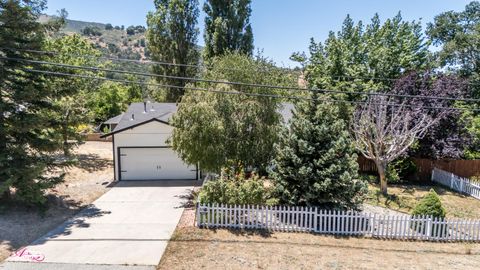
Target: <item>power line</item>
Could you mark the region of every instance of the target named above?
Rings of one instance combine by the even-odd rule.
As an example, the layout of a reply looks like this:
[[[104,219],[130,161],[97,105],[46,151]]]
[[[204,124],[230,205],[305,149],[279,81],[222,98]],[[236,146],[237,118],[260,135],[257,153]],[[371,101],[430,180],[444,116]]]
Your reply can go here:
[[[329,94],[354,94],[372,96],[383,96],[405,98],[429,99],[436,100],[460,101],[467,102],[480,102],[480,99],[466,98],[456,98],[432,96],[418,95],[398,94],[375,92],[346,91],[326,89],[318,89],[294,87],[259,84],[213,80],[188,77],[165,75],[140,72],[127,71],[86,66],[82,66],[59,63],[45,61],[8,57],[0,57],[0,59],[5,60],[17,61],[22,62],[57,66],[67,68],[96,71],[127,74],[133,75],[164,78],[177,79],[188,81],[204,82],[209,83],[222,84],[253,87],[294,91],[311,91]]]
[[[188,64],[174,63],[162,61],[146,60],[142,60],[123,58],[102,56],[88,55],[76,53],[61,53],[54,51],[49,51],[26,49],[22,49],[8,48],[2,47],[1,49],[13,51],[21,51],[41,54],[50,55],[56,55],[63,54],[82,57],[94,59],[101,59],[110,61],[134,63],[143,64],[160,65],[169,66],[190,67],[200,69],[208,67],[206,65],[196,64]],[[227,68],[223,67],[222,70],[241,71],[241,69]],[[257,69],[256,71],[260,72],[265,73],[271,72],[271,70],[267,70]],[[274,67],[279,69],[279,67]]]
[[[294,96],[288,96],[272,94],[254,93],[246,93],[242,92],[232,91],[215,90],[206,88],[185,86],[186,87],[171,85],[167,85],[155,83],[151,83],[138,81],[133,81],[117,79],[102,77],[90,76],[78,74],[73,74],[50,71],[41,70],[33,69],[22,69],[23,71],[43,74],[57,76],[71,77],[87,79],[118,82],[122,83],[142,85],[149,86],[155,86],[159,87],[170,88],[185,89],[195,91],[209,92],[222,94],[241,95],[258,97],[273,98],[287,99],[298,100],[315,100],[327,102],[342,103],[347,103],[365,105],[369,104],[384,105],[396,107],[400,107],[402,106],[414,108],[433,109],[461,110],[478,111],[473,109],[465,108],[438,107],[432,106],[417,106],[401,104],[391,104],[393,103],[386,104],[367,102],[353,101],[345,100],[323,99],[314,99],[306,97]]]
[[[197,64],[198,65],[190,64],[185,64],[166,62],[160,61],[146,60],[126,59],[128,58],[111,57],[101,56],[87,55],[75,53],[66,53],[66,55],[70,55],[84,57],[88,58],[101,59],[112,61],[121,62],[126,62],[142,64],[154,64],[172,66],[180,66],[198,68],[205,68],[208,66]],[[377,77],[373,76],[367,76],[335,75],[327,75],[328,77],[340,79],[341,78],[359,79],[366,80],[392,81],[396,81],[400,78]],[[57,55],[62,53],[54,51],[35,50],[27,49],[21,49],[7,48],[3,47],[2,49],[14,51],[22,51],[43,54]],[[240,69],[230,68],[221,68],[224,70],[241,71]],[[467,82],[466,85],[480,86],[480,83],[475,83]],[[259,72],[266,73],[272,72],[271,70],[255,70]],[[277,69],[281,69],[281,67],[276,67]]]

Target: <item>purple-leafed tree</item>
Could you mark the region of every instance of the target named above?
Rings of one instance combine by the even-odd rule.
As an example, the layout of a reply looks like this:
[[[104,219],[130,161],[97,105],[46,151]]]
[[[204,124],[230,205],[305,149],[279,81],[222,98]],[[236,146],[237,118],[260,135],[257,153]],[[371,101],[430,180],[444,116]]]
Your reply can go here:
[[[415,146],[408,150],[408,154],[414,157],[435,159],[448,158],[462,158],[464,152],[472,142],[472,136],[467,129],[467,124],[462,117],[462,111],[458,110],[448,110],[447,112],[443,111],[441,118],[432,125],[427,133],[423,137],[419,139]],[[416,73],[412,72],[396,81],[391,91],[393,94],[431,96],[456,99],[468,96],[467,82],[454,75],[422,73]],[[455,100],[425,99],[416,98],[414,99],[408,99],[408,104],[414,107],[453,107],[461,104]],[[425,111],[419,111],[421,115]]]

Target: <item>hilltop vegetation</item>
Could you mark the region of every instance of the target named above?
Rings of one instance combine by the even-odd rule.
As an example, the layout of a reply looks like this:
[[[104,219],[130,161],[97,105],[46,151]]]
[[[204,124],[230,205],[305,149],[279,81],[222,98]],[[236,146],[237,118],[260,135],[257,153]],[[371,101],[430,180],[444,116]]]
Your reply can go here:
[[[141,26],[114,26],[108,23],[107,24],[66,19],[66,25],[61,29],[60,34],[69,34],[76,33],[81,35],[90,40],[96,48],[100,50],[104,56],[124,58],[139,60],[148,58],[148,51],[146,50],[145,27]],[[40,22],[45,22],[52,19],[53,16],[43,15],[39,17]]]

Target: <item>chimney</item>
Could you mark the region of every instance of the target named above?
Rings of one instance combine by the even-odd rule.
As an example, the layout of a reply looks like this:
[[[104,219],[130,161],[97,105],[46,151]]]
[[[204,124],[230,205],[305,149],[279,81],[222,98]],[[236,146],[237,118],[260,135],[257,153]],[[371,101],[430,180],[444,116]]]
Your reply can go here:
[[[143,104],[144,104],[144,112],[142,113],[147,113],[147,103],[145,100]]]

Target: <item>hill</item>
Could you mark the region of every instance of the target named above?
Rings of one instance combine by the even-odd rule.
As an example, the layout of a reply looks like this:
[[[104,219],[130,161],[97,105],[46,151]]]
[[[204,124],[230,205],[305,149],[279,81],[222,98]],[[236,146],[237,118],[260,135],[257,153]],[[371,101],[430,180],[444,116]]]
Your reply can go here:
[[[62,30],[61,28],[61,34],[69,34],[76,33],[81,35],[90,40],[105,56],[112,57],[116,57],[140,60],[148,58],[148,51],[146,50],[145,27],[141,26],[129,26],[126,28],[123,26],[115,26],[108,24],[93,22],[89,22],[67,19],[66,24]],[[41,22],[45,22],[54,18],[53,16],[43,15],[39,19]]]

